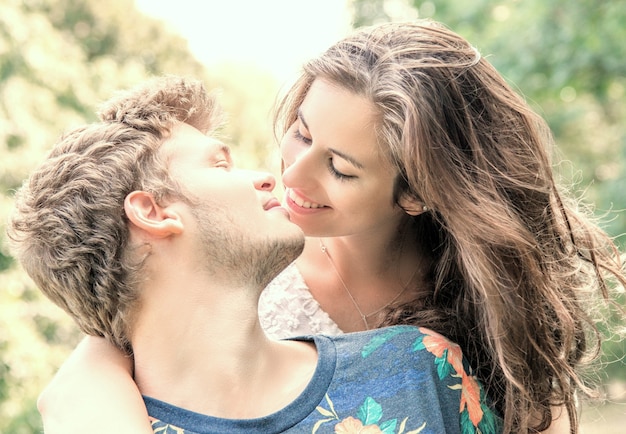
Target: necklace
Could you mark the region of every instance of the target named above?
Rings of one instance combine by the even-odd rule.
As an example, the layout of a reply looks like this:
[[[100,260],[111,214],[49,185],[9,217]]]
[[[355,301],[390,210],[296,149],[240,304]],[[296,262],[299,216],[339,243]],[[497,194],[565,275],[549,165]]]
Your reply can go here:
[[[407,282],[397,294],[387,303],[381,307],[370,313],[366,314],[362,311],[355,299],[348,288],[340,273],[339,272],[322,239],[320,239],[320,247],[322,252],[328,259],[344,289],[362,320],[366,330],[370,329],[367,319],[379,313],[394,303],[407,289],[410,283],[414,278],[417,272],[417,268]]]

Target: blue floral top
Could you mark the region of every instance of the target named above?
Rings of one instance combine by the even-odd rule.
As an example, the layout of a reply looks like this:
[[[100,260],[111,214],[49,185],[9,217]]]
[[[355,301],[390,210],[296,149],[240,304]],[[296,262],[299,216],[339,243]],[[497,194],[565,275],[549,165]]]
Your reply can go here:
[[[499,432],[500,420],[489,406],[481,385],[472,374],[458,346],[445,338],[427,329],[408,326],[395,326],[387,328],[332,337],[322,336],[294,338],[303,341],[314,341],[318,351],[318,365],[311,381],[301,395],[284,409],[265,417],[253,419],[223,419],[191,412],[148,397],[144,397],[154,432],[159,434],[258,433],[326,433],[357,434],[384,433],[389,434],[440,433],[486,434]]]

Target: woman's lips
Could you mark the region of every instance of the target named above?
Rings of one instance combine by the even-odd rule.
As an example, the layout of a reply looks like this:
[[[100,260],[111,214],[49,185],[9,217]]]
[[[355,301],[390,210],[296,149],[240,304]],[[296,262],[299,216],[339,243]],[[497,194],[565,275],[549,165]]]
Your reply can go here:
[[[328,209],[329,207],[315,202],[297,193],[291,189],[287,189],[285,196],[285,202],[287,207],[295,212],[302,213],[309,213],[316,212],[321,210]]]

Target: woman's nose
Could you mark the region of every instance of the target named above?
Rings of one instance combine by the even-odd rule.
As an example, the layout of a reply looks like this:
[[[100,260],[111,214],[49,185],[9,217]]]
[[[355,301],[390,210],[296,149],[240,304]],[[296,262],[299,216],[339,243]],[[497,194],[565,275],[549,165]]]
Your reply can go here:
[[[303,188],[315,178],[316,168],[309,153],[309,149],[302,152],[288,164],[283,161],[282,180],[284,185],[288,187],[296,187]]]
[[[311,145],[302,143],[292,138],[291,134],[287,133],[282,142],[280,148],[282,161],[281,168],[283,184],[287,186],[299,185],[307,182],[307,178],[311,176],[315,168],[312,164],[310,156],[312,149]]]

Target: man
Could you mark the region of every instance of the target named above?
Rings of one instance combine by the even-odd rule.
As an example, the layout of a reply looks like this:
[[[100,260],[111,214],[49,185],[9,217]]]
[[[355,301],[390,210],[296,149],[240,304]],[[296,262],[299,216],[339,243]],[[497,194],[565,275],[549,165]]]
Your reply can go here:
[[[104,337],[134,356],[136,382],[144,398],[155,432],[262,432],[356,432],[367,426],[368,432],[457,432],[478,425],[484,433],[494,431],[495,421],[474,378],[467,373],[458,347],[432,332],[411,327],[397,327],[339,337],[310,337],[281,341],[268,340],[258,323],[257,304],[262,288],[301,253],[305,237],[271,193],[276,183],[271,175],[235,169],[228,147],[210,135],[217,125],[215,104],[198,81],[172,77],[153,80],[110,100],[101,111],[101,122],[76,129],[62,139],[16,195],[16,208],[7,230],[17,257],[42,291],[56,303],[63,307],[86,333]]]

